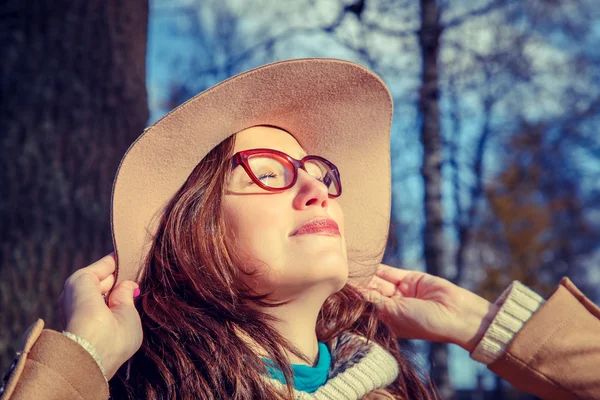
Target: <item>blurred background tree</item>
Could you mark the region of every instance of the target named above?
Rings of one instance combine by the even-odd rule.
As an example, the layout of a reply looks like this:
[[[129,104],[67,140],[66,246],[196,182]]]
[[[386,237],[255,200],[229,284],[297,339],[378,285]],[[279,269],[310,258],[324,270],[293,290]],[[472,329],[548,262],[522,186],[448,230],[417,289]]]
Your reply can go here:
[[[0,180],[2,188],[0,199],[0,325],[0,364],[6,369],[14,357],[23,332],[39,317],[44,319],[47,327],[62,330],[57,310],[57,301],[66,278],[74,271],[111,252],[113,248],[109,217],[112,182],[121,158],[131,143],[145,127],[148,119],[147,95],[145,81],[148,5],[145,1],[127,2],[23,1],[15,0],[0,3],[0,147]]]
[[[562,276],[567,275],[589,296],[598,302],[600,277],[600,136],[596,131],[600,116],[600,10],[593,0],[454,0],[313,0],[291,1],[258,0],[250,3],[239,0],[151,0],[147,83],[151,122],[200,91],[243,70],[280,59],[303,57],[337,57],[357,61],[381,75],[393,94],[396,112],[392,135],[393,203],[390,238],[384,261],[398,267],[421,269],[440,275],[494,300],[511,281],[517,278],[547,296]],[[30,258],[28,250],[14,250],[27,241],[14,233],[48,219],[86,221],[88,231],[54,225],[38,232],[40,243],[50,243],[53,236],[67,243],[73,230],[78,237],[108,240],[108,189],[118,161],[127,146],[141,131],[145,120],[142,108],[126,113],[127,107],[146,107],[116,102],[123,89],[112,92],[104,88],[112,78],[144,90],[142,64],[125,65],[112,53],[120,46],[137,46],[122,56],[141,61],[145,28],[145,8],[137,3],[117,10],[106,4],[78,9],[66,2],[53,6],[80,10],[69,18],[98,21],[94,37],[82,35],[92,44],[83,49],[65,27],[50,29],[52,13],[38,10],[19,15],[16,4],[0,15],[13,16],[10,24],[2,24],[5,53],[40,57],[20,78],[14,55],[3,59],[2,126],[21,126],[5,115],[27,115],[29,92],[6,91],[7,84],[22,89],[51,70],[72,79],[61,86],[62,92],[76,89],[82,68],[60,58],[71,51],[79,60],[100,59],[98,73],[108,73],[89,91],[106,90],[96,101],[108,103],[92,116],[105,124],[125,124],[120,118],[128,114],[128,130],[98,129],[124,146],[107,148],[105,139],[94,142],[105,166],[89,170],[84,150],[64,154],[78,174],[65,175],[60,192],[46,192],[47,200],[38,199],[42,181],[5,185],[11,196],[2,198],[2,302],[13,310],[1,316],[11,330],[2,341],[14,340],[37,315],[52,320],[53,300],[69,272],[104,254],[83,238],[70,253],[61,252],[62,261],[51,257]],[[428,354],[423,366],[428,367],[444,398],[526,398],[495,379],[455,346],[416,344]],[[26,136],[39,153],[54,153],[53,144],[42,146],[49,130],[64,138],[63,146],[76,146],[73,130],[96,126],[87,119],[62,127],[34,126]],[[3,136],[3,158],[12,165],[11,178],[39,173],[27,160],[32,152],[11,134]],[[80,218],[70,205],[62,215],[55,205],[82,193],[94,193],[94,199],[104,198],[94,220]],[[54,32],[64,39],[61,47],[37,46],[8,39],[36,32]],[[36,270],[48,270],[56,267],[48,282],[15,306],[15,291],[29,279],[39,285]],[[62,107],[61,99],[50,96],[45,100],[48,107]],[[53,94],[52,85],[42,80],[36,90]],[[21,326],[4,315],[21,317]],[[44,313],[36,303],[48,302]],[[15,254],[27,261],[20,265]]]

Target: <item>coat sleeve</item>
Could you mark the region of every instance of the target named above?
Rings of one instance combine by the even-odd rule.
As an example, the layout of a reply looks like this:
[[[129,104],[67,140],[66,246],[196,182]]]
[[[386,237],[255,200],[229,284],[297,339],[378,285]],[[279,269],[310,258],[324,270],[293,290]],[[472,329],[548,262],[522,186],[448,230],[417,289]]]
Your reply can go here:
[[[86,350],[74,341],[53,330],[45,329],[43,320],[39,319],[25,333],[22,348],[3,380],[0,390],[0,400],[28,400],[32,399],[47,400],[69,399],[86,400],[105,400],[109,398],[109,389],[102,373],[96,362]]]
[[[547,400],[600,399],[600,308],[593,303],[567,278],[563,278],[554,292],[517,333],[504,352],[497,360],[488,365],[489,369],[516,387]]]

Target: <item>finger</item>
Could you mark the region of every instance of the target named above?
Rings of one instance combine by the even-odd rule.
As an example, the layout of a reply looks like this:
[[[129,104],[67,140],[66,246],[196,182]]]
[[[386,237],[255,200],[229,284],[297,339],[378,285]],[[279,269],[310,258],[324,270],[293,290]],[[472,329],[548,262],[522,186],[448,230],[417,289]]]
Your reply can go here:
[[[376,276],[397,286],[399,284],[407,277],[411,274],[415,273],[415,271],[410,271],[392,267],[388,266],[384,264],[380,264],[376,272]]]
[[[377,289],[373,288],[359,288],[359,290],[366,300],[373,303],[379,303],[384,301],[385,296],[378,291]]]
[[[115,279],[115,278],[114,274],[110,274],[109,276],[104,279],[100,282],[100,290],[101,294],[104,294],[108,292],[112,287],[114,283]]]
[[[135,308],[133,294],[135,289],[139,288],[138,284],[132,281],[121,281],[115,288],[111,293],[109,300],[109,308],[130,307]]]
[[[69,277],[65,283],[65,289],[74,290],[78,291],[81,295],[85,291],[96,291],[89,286],[93,284],[100,293],[104,293],[111,289],[114,279],[113,271],[115,271],[116,261],[113,252],[86,267],[80,269],[76,271]],[[108,289],[104,288],[108,285]]]
[[[74,300],[72,299],[92,299],[97,298],[101,299],[100,292],[100,282],[97,276],[88,270],[82,269],[70,276],[65,283],[63,293],[64,291],[64,301],[66,306]]]
[[[115,271],[116,265],[116,261],[115,256],[113,252],[84,268],[83,269],[92,273],[101,281],[105,279]]]
[[[132,281],[124,281],[119,283],[111,293],[108,301],[110,310],[113,314],[129,332],[141,332],[141,322],[139,314],[134,304],[134,291],[139,288],[138,284]],[[141,334],[140,336],[137,345],[141,345]]]
[[[378,308],[388,307],[393,304],[393,300],[376,290],[372,289],[359,289],[367,301],[371,302],[377,305]]]
[[[390,297],[398,293],[397,286],[392,283],[377,276],[374,276],[367,287],[376,290],[385,296]]]

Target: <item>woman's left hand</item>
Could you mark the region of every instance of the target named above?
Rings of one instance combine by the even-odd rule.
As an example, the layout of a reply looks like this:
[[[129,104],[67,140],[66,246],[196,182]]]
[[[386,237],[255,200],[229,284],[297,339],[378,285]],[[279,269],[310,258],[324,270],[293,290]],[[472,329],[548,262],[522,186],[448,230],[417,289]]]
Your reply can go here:
[[[497,307],[481,297],[446,280],[423,272],[402,270],[381,264],[369,284],[367,289],[363,289],[365,296],[376,305],[383,317],[390,325],[397,337],[402,338],[421,339],[429,341],[454,343],[472,352],[496,314]]]
[[[132,281],[123,281],[116,285],[110,296],[107,305],[102,295],[110,290],[113,285],[115,277],[116,261],[114,252],[86,267],[75,271],[65,282],[63,291],[59,299],[60,308],[64,317],[65,331],[72,333],[85,339],[93,346],[99,355],[108,381],[112,378],[122,364],[126,362],[141,346],[143,338],[143,332],[139,314],[134,304],[135,289],[140,286]]]

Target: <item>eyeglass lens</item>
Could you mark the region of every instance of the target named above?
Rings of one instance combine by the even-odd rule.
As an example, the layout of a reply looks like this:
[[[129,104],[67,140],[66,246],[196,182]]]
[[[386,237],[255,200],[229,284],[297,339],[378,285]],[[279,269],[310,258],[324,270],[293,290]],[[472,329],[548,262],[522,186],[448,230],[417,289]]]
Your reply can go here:
[[[248,157],[248,165],[255,176],[263,185],[274,188],[283,188],[288,186],[292,183],[294,176],[294,166],[290,161],[283,157],[273,154],[256,154]],[[307,173],[325,184],[330,195],[337,195],[339,186],[336,182],[336,176],[328,165],[317,159],[311,159],[305,161],[305,168]]]

